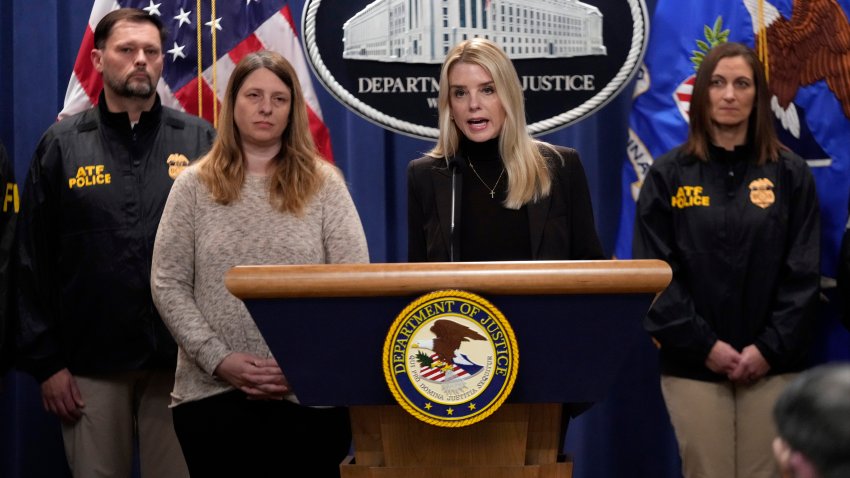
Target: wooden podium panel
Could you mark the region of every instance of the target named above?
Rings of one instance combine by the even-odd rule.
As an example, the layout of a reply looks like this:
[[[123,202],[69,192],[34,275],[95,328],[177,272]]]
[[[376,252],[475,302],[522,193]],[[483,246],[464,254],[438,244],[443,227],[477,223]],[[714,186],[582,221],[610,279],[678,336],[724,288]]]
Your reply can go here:
[[[238,266],[226,274],[227,288],[244,302],[302,404],[309,405],[347,405],[351,411],[354,452],[340,467],[344,478],[556,478],[571,477],[572,463],[560,457],[562,403],[592,403],[604,398],[634,344],[648,338],[640,323],[656,293],[664,289],[673,275],[668,265],[661,261],[566,261],[270,266]],[[383,377],[383,345],[394,319],[416,298],[432,291],[454,289],[480,294],[502,312],[511,325],[518,343],[519,369],[509,400],[486,419],[465,427],[441,427],[424,423],[397,406]]]
[[[481,422],[462,428],[448,428],[432,426],[418,420],[396,406],[351,406],[355,455],[343,466],[344,477],[385,477],[432,476],[466,476],[470,476],[507,477],[523,476],[558,477],[568,476],[572,465],[569,461],[558,461],[559,432],[562,406],[558,404],[505,404],[494,414]]]
[[[568,478],[572,476],[573,462],[568,462],[539,465],[517,466],[436,466],[426,465],[414,467],[373,467],[359,466],[351,462],[349,457],[341,466],[341,478]]]
[[[351,407],[352,420],[357,426],[353,432],[355,443],[355,459],[358,464],[374,466],[412,466],[422,463],[430,463],[442,465],[459,465],[463,464],[513,466],[554,462],[557,458],[555,451],[559,443],[559,436],[550,428],[549,423],[560,423],[561,404],[506,404],[490,417],[478,423],[463,428],[448,428],[433,426],[418,420],[397,406]],[[422,442],[429,443],[428,447],[421,446]],[[487,453],[480,453],[483,448]]]

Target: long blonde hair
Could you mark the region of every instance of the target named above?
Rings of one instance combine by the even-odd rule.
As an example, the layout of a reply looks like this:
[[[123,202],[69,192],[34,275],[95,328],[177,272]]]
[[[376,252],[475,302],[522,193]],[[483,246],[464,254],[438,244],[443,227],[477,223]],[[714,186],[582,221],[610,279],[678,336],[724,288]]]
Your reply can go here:
[[[490,74],[493,79],[497,95],[506,113],[506,118],[499,136],[499,152],[506,170],[508,188],[504,206],[511,209],[518,209],[527,203],[541,199],[549,194],[551,186],[550,170],[539,146],[544,146],[555,151],[551,145],[534,139],[527,133],[523,94],[517,73],[511,60],[497,44],[484,38],[473,38],[457,44],[448,54],[441,69],[438,100],[439,122],[439,137],[434,148],[426,154],[432,157],[445,158],[456,156],[462,134],[451,118],[449,74],[454,65],[461,63],[478,65]]]
[[[225,205],[239,198],[246,174],[239,130],[235,123],[234,112],[237,95],[247,76],[258,69],[265,68],[273,73],[291,89],[291,107],[287,126],[283,132],[281,150],[273,160],[269,189],[269,201],[276,210],[300,215],[308,201],[320,188],[323,178],[318,162],[322,159],[315,146],[310,130],[306,103],[295,70],[283,56],[273,51],[262,51],[246,55],[235,68],[228,83],[220,115],[217,136],[209,153],[200,160],[198,166],[201,180],[207,187],[215,201]]]

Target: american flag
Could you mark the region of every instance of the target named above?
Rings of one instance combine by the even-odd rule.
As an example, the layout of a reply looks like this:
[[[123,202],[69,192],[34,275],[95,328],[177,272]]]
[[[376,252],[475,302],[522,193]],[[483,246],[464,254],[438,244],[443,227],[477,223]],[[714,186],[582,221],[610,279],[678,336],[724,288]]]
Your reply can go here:
[[[87,109],[96,104],[102,87],[101,77],[91,64],[90,53],[94,47],[93,30],[101,18],[111,11],[123,7],[139,8],[159,17],[169,34],[163,48],[165,57],[163,75],[157,87],[163,105],[201,116],[214,123],[214,113],[218,111],[231,73],[240,59],[249,53],[265,49],[279,52],[290,61],[297,73],[308,104],[311,130],[319,151],[329,161],[333,160],[329,132],[324,122],[287,0],[95,0],[84,37],[78,53],[59,119]],[[198,28],[199,24],[201,41],[198,47]]]

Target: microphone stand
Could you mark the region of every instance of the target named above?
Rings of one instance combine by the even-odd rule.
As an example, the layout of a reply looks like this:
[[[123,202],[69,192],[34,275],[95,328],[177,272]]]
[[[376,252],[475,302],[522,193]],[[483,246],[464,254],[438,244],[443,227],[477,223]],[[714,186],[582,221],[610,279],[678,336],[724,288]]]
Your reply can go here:
[[[449,256],[450,262],[455,262],[455,241],[456,235],[455,230],[456,226],[457,202],[457,183],[458,161],[454,156],[448,160],[448,166],[450,170],[452,178],[451,214],[450,223],[450,233]]]

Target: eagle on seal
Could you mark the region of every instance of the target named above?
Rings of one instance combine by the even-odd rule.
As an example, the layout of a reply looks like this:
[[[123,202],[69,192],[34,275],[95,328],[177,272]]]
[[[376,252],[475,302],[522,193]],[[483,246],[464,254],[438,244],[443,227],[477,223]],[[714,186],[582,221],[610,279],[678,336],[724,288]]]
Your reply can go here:
[[[456,365],[464,365],[470,361],[462,355],[458,353],[461,343],[472,340],[486,340],[486,337],[468,327],[453,321],[445,319],[438,319],[429,329],[435,336],[432,340],[418,340],[415,346],[432,350],[438,357],[443,362],[449,365],[455,365],[456,361],[460,362]]]

